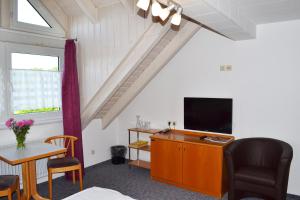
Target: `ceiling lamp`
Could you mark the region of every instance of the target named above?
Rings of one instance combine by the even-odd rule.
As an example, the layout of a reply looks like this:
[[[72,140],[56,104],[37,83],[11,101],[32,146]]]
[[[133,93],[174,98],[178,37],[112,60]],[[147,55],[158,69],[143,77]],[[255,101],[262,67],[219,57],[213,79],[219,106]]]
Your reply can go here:
[[[178,11],[172,16],[171,23],[174,25],[179,26],[181,22],[181,17],[183,9],[180,7],[176,10]]]
[[[161,13],[162,8],[160,4],[155,0],[153,0],[152,7],[152,15],[156,17],[160,15],[159,14]]]
[[[170,14],[173,10],[177,12],[172,16],[171,23],[174,25],[178,26],[180,25],[182,16],[183,8],[179,5],[171,0],[169,2],[167,7],[163,9],[162,9],[161,5],[158,0],[152,0],[152,6],[151,11],[153,16],[155,17],[159,16],[162,21],[164,21],[168,18]],[[149,11],[148,10],[150,3],[151,0],[138,0],[137,5],[137,7],[145,11]]]
[[[138,7],[143,10],[147,11],[150,3],[150,0],[139,0],[137,3],[137,7]]]
[[[174,6],[176,5],[172,4],[170,5],[166,8],[162,9],[159,15],[159,16],[163,22],[164,21],[169,17],[167,16],[169,16],[171,11],[176,7]]]

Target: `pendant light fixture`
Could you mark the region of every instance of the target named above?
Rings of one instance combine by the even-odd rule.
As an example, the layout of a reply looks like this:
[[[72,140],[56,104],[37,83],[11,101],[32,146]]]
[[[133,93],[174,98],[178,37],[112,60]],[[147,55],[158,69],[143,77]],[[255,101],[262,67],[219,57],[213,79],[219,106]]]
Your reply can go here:
[[[160,2],[159,4],[159,0],[152,0],[151,12],[154,17],[159,17],[163,21],[164,21],[168,18],[170,14],[173,10],[177,12],[172,16],[171,23],[174,25],[179,26],[181,22],[182,15],[183,9],[180,5],[172,1],[173,0],[168,1],[168,6],[165,8],[164,9],[162,8]],[[138,0],[137,5],[137,7],[145,11],[147,11],[149,7],[150,3],[151,0]]]
[[[182,10],[183,10],[180,6],[177,10],[177,12],[172,16],[171,23],[174,25],[179,26],[181,22],[182,14]]]
[[[137,4],[137,8],[138,7],[141,9],[145,11],[147,11],[150,3],[150,0],[138,0]]]
[[[152,11],[152,15],[156,17],[160,15],[158,14],[160,14],[162,9],[161,5],[156,1],[158,0],[153,0],[152,3],[152,9],[151,7]]]
[[[175,5],[174,4],[170,4],[167,8],[162,9],[159,15],[159,16],[163,22],[164,21],[169,17],[167,16],[169,16],[171,11],[175,8]]]

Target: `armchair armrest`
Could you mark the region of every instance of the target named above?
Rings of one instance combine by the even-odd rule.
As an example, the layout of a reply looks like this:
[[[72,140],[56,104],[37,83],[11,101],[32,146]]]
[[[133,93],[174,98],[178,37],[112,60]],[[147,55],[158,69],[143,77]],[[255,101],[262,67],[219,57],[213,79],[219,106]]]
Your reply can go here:
[[[283,141],[281,145],[283,150],[281,157],[278,164],[276,179],[276,187],[278,188],[282,188],[282,186],[286,185],[287,187],[288,183],[286,182],[288,182],[290,166],[293,156],[293,151],[292,147],[288,144],[284,142]],[[286,187],[285,190],[287,189]]]
[[[235,141],[229,145],[225,150],[225,157],[229,173],[233,174],[235,170],[239,167],[239,159],[237,153],[239,151],[241,143],[240,141]]]

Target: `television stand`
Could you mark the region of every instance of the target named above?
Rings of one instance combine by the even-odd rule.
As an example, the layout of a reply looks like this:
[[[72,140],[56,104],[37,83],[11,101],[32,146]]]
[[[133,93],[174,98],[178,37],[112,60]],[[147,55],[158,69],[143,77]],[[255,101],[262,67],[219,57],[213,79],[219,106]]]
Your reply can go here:
[[[222,198],[223,194],[227,191],[227,174],[223,156],[225,147],[234,140],[233,136],[222,135],[197,132],[180,130],[172,130],[166,134],[161,134],[159,133],[151,136],[151,175],[152,179],[184,188],[219,198]],[[217,138],[224,142],[219,142],[206,140],[206,138]]]

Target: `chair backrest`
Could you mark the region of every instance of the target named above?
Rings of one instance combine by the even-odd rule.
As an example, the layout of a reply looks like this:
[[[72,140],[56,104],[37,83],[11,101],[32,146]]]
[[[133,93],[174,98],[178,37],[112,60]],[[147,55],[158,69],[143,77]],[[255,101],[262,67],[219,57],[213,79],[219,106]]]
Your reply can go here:
[[[68,151],[64,154],[56,156],[58,157],[63,157],[67,155],[70,151],[72,157],[76,156],[75,155],[75,141],[79,140],[78,139],[78,138],[74,136],[64,135],[58,135],[60,136],[55,136],[47,138],[45,141],[45,143],[47,143],[62,147],[66,148],[67,150]]]
[[[292,156],[292,148],[289,144],[279,140],[268,138],[244,138],[246,139],[241,139],[234,142],[235,147],[233,152],[235,161],[240,166],[251,166],[271,168],[276,168],[282,156],[288,152],[291,152],[288,156]]]

